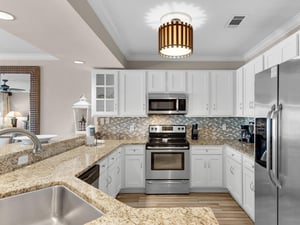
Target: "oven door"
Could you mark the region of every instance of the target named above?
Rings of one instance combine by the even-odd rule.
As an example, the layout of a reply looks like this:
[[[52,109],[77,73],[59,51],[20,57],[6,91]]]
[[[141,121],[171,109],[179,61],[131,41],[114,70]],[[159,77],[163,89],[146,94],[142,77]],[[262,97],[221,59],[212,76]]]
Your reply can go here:
[[[174,179],[189,179],[190,170],[189,165],[190,165],[189,160],[189,150],[171,150],[157,149],[155,150],[146,150],[146,179],[163,179],[167,180]]]

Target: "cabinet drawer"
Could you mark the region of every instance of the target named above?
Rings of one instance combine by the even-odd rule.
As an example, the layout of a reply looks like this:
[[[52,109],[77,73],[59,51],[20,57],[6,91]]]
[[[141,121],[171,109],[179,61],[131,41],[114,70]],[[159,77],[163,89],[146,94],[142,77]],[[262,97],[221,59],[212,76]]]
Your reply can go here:
[[[252,159],[246,156],[244,156],[243,159],[243,165],[244,167],[250,169],[248,170],[254,171],[254,159]]]
[[[130,155],[134,154],[134,155],[138,154],[140,155],[144,155],[145,150],[145,146],[141,145],[143,146],[139,145],[129,145],[131,146],[126,146],[125,149],[125,153],[126,155]]]
[[[204,149],[200,148],[202,149],[197,148],[193,148],[192,147],[191,152],[193,155],[202,154],[217,155],[221,155],[222,153],[222,149],[220,148],[202,148]]]
[[[226,156],[232,158],[234,160],[239,163],[242,163],[242,154],[235,150],[229,147],[227,147],[226,150]]]

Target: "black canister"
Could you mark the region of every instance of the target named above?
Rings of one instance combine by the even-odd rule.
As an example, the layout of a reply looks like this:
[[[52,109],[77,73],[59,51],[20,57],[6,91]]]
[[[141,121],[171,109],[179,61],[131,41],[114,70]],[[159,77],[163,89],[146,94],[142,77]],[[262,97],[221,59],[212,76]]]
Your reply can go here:
[[[191,137],[193,140],[198,140],[198,124],[192,124]]]

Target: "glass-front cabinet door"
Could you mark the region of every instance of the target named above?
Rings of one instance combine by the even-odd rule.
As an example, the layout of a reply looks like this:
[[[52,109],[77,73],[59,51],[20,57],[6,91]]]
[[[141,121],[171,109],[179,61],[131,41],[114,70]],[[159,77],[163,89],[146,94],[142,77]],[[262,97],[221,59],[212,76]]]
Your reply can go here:
[[[118,71],[112,71],[94,70],[92,74],[92,116],[96,115],[101,116],[106,116],[117,115],[118,111],[118,104],[117,106],[118,101],[117,96],[118,96],[117,92],[118,80]]]

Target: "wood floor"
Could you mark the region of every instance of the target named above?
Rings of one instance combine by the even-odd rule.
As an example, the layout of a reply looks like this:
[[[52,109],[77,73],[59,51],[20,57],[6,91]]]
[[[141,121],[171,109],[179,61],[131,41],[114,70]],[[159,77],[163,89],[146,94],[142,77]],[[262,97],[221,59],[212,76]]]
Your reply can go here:
[[[211,207],[220,225],[255,225],[252,221],[243,210],[232,198],[229,193],[192,193],[188,195],[156,195],[134,194],[119,194],[117,197],[118,200],[132,207],[139,208],[164,207]]]

